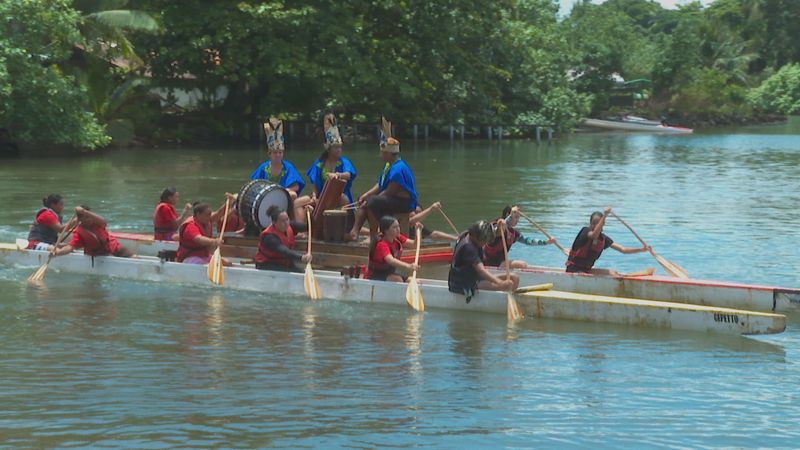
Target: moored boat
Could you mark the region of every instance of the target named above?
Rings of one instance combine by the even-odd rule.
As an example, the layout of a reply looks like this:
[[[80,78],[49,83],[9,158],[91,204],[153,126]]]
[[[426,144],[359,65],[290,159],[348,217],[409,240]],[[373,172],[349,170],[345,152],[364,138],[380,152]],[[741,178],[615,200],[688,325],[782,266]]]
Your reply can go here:
[[[528,318],[550,318],[599,322],[683,330],[732,334],[768,334],[784,332],[786,319],[784,315],[663,302],[656,302],[604,296],[590,296],[558,291],[532,292],[515,295],[522,309]],[[120,258],[114,257],[90,257],[77,253],[56,257],[50,263],[51,270],[82,274],[106,276],[150,282],[166,282],[210,287],[205,266],[166,262],[154,257]],[[406,284],[376,281],[345,277],[331,271],[315,271],[323,299],[346,301],[393,304],[405,307]],[[303,274],[267,271],[238,267],[225,268],[225,282],[222,289],[229,289],[299,296],[304,296]],[[437,308],[501,314],[506,314],[506,292],[480,291],[468,305],[462,296],[448,291],[446,281],[422,279],[420,287],[427,308]],[[5,265],[35,267],[47,259],[47,252],[18,249],[14,244],[0,244],[0,261]]]
[[[614,120],[590,119],[584,119],[581,124],[586,127],[614,131],[637,132],[663,133],[682,134],[686,134],[693,133],[693,129],[666,125],[660,123],[654,124],[646,122]]]

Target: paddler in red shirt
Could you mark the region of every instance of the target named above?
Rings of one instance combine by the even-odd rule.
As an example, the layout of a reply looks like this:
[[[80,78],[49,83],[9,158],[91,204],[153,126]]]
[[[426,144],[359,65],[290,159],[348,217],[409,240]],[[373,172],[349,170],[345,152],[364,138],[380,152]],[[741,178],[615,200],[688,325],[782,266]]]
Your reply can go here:
[[[27,249],[47,251],[51,250],[64,226],[61,214],[64,207],[64,203],[61,195],[57,194],[51,194],[42,199],[43,208],[39,209],[35,216],[34,222],[29,231]]]
[[[133,253],[122,245],[112,236],[107,231],[107,221],[101,216],[95,213],[91,212],[87,206],[80,206],[75,208],[75,213],[79,223],[73,232],[72,237],[68,245],[58,249],[54,249],[51,253],[55,256],[67,254],[75,250],[83,248],[86,255],[91,256],[103,256],[132,257]]]
[[[180,218],[177,214],[175,206],[180,201],[180,197],[179,193],[175,187],[168,187],[162,191],[159,204],[155,208],[153,217],[154,233],[154,239],[159,240],[173,241],[178,238],[177,231],[180,224],[190,216],[192,206],[189,202],[185,205]]]
[[[196,203],[193,208],[193,215],[179,226],[179,245],[175,261],[191,264],[208,264],[212,256],[212,252],[218,246],[218,240],[212,237],[212,224],[221,219],[224,214],[224,204],[216,211],[212,211],[209,205],[205,203]],[[231,262],[223,257],[221,263],[225,266],[231,266]],[[226,196],[230,202],[236,198],[231,194],[226,192]]]
[[[401,261],[402,248],[414,248],[416,244],[414,240],[406,237],[401,231],[399,223],[393,216],[384,216],[379,221],[379,238],[372,246],[369,253],[368,272],[367,278],[374,280],[404,282],[407,277],[397,273],[397,269],[410,272],[419,269],[418,265]],[[417,223],[414,227],[422,227],[421,223]]]

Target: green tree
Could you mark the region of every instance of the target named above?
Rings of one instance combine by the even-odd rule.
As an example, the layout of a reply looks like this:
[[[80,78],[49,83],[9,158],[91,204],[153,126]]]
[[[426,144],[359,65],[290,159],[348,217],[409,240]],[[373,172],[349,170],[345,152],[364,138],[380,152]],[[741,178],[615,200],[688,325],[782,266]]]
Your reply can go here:
[[[39,145],[62,144],[76,147],[95,148],[105,145],[109,140],[102,127],[88,110],[84,91],[76,79],[64,73],[63,66],[72,53],[73,46],[81,41],[79,30],[80,17],[67,0],[0,0],[0,126],[8,128],[16,140],[25,144]]]
[[[759,87],[755,89],[749,94],[749,98],[752,104],[759,109],[768,112],[783,114],[800,114],[800,64],[795,63],[784,66],[776,73],[764,81]]]

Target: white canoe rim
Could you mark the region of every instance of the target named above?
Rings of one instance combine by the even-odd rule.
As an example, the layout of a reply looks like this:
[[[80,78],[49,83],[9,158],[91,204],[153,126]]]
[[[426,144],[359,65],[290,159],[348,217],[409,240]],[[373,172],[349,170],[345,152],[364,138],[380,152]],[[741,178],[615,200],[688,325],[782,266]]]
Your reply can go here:
[[[632,277],[618,277],[593,275],[578,273],[566,273],[564,268],[530,266],[526,269],[516,269],[522,286],[550,283],[558,290],[589,294],[642,299],[768,312],[800,312],[800,289],[709,280],[687,279],[659,275]],[[151,235],[128,233],[118,233],[120,241],[131,247],[134,253],[155,256],[161,250],[177,250],[177,243],[168,241],[154,241]],[[423,274],[429,277],[446,279],[448,264],[437,267],[423,266]]]
[[[666,126],[660,124],[654,125],[646,123],[628,122],[597,119],[584,119],[581,124],[588,127],[616,131],[639,132],[661,133],[682,134],[688,134],[693,133],[693,129],[680,127]]]
[[[515,296],[526,317],[587,321],[691,331],[746,335],[779,333],[785,331],[786,319],[784,315],[695,305],[620,298],[555,291],[535,291]],[[206,267],[202,266],[162,261],[154,257],[119,258],[108,256],[94,258],[78,253],[52,258],[50,270],[71,273],[104,276],[150,282],[165,282],[218,289],[250,291],[304,297],[303,274],[267,271],[241,267],[225,267],[225,284],[219,288],[208,281]],[[389,304],[406,307],[406,284],[346,278],[335,272],[314,270],[323,299],[345,301]],[[446,281],[421,279],[420,289],[428,309],[434,308],[498,314],[506,314],[506,292],[480,291],[468,305],[462,295],[449,292]],[[7,266],[35,267],[47,260],[47,252],[17,249],[15,244],[0,244],[0,261]]]
[[[516,270],[520,278],[520,285],[551,283],[559,290],[591,294],[643,299],[766,312],[791,312],[800,310],[800,289],[795,289],[708,280],[688,279],[657,275],[632,277],[601,276],[579,273],[568,273],[561,269],[533,266],[526,269]]]

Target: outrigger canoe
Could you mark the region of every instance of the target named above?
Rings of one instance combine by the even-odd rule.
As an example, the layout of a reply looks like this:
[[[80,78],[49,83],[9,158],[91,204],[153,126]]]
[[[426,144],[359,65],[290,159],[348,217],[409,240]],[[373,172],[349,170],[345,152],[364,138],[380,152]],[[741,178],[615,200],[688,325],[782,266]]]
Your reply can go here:
[[[629,277],[621,277],[566,273],[564,269],[539,266],[531,266],[526,269],[514,270],[520,276],[520,285],[533,285],[547,283],[552,283],[557,290],[588,294],[652,300],[767,312],[793,312],[800,311],[800,289],[696,279],[683,279],[660,275]],[[137,253],[154,256],[162,249],[177,249],[177,243],[164,241],[153,241],[152,236],[132,233],[117,233],[118,239]],[[429,254],[421,253],[422,274],[429,278],[446,279],[448,267],[447,252],[440,250]],[[497,274],[505,271],[497,269]]]
[[[779,333],[785,331],[786,319],[784,315],[676,303],[648,301],[604,296],[594,296],[557,291],[533,291],[514,295],[527,318],[547,318],[588,321],[671,329],[746,335]],[[150,282],[163,282],[212,287],[207,278],[207,270],[204,266],[167,262],[154,257],[119,258],[110,256],[92,258],[78,252],[54,258],[50,264],[51,271],[103,276]],[[336,272],[326,271],[314,271],[323,299],[344,301],[391,304],[406,307],[406,284],[345,277]],[[227,267],[224,285],[214,289],[228,289],[304,297],[303,274],[265,271],[241,267]],[[481,291],[467,305],[463,296],[449,292],[446,283],[440,280],[420,279],[420,288],[428,310],[435,308],[499,314],[506,314],[506,292]],[[47,252],[19,249],[13,244],[0,244],[0,262],[7,266],[35,267],[47,260]]]
[[[674,277],[657,275],[626,277],[603,276],[575,273],[568,273],[563,269],[544,267],[531,267],[514,271],[520,276],[520,285],[552,283],[555,289],[580,293],[645,299],[767,312],[787,312],[800,311],[800,289],[795,289],[696,279],[682,279]],[[501,273],[500,269],[496,269],[496,273]]]

